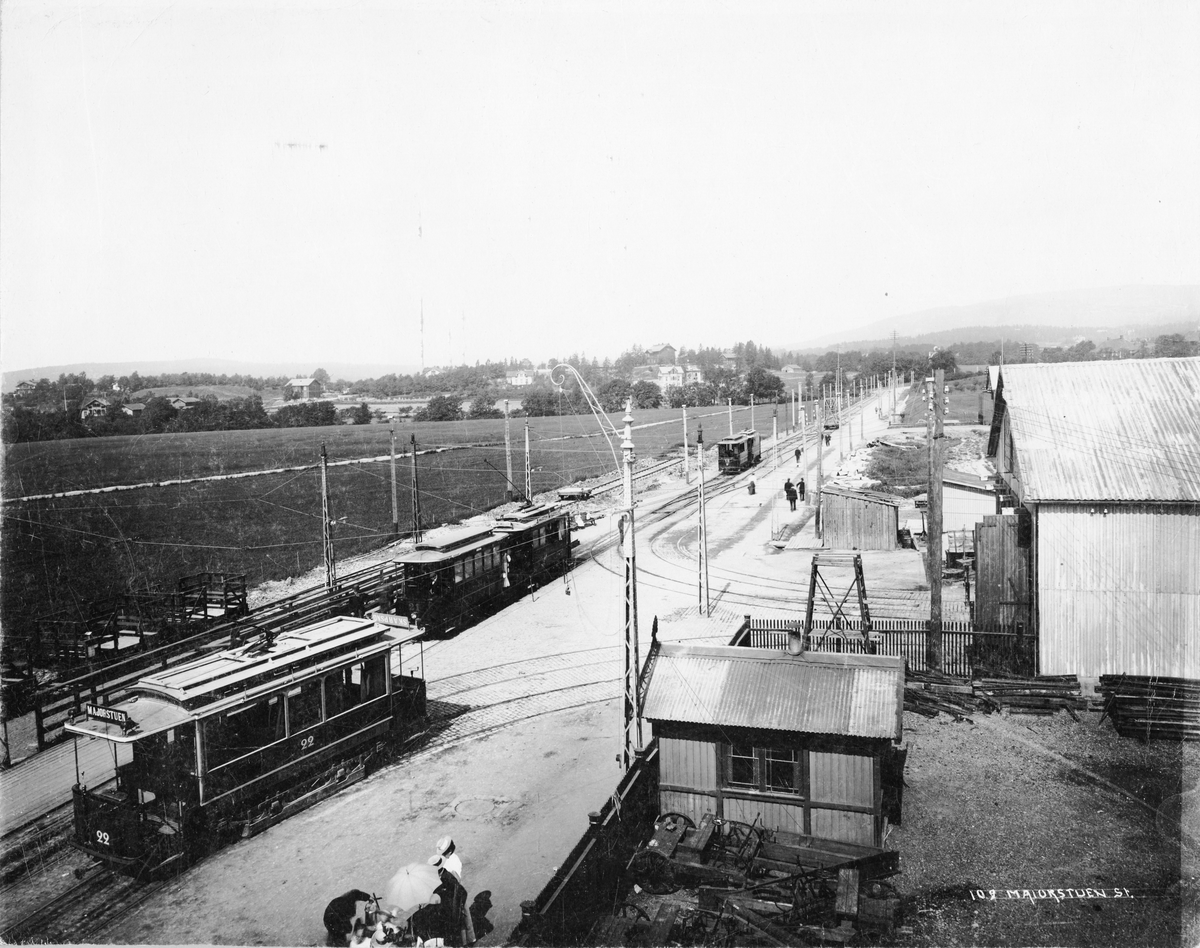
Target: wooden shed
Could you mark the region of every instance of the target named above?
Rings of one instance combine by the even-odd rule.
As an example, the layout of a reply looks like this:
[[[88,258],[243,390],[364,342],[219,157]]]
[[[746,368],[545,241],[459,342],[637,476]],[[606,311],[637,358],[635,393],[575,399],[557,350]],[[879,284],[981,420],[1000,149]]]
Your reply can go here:
[[[879,492],[836,487],[824,487],[821,493],[822,536],[825,547],[830,549],[889,550],[898,548],[899,502],[896,498]]]
[[[903,660],[895,657],[777,651],[733,646],[697,646],[655,643],[647,660],[643,717],[651,723],[659,744],[660,812],[681,812],[698,823],[705,813],[747,823],[757,820],[767,828],[879,847],[888,821],[899,822],[899,776],[904,758],[896,746],[902,735]]]

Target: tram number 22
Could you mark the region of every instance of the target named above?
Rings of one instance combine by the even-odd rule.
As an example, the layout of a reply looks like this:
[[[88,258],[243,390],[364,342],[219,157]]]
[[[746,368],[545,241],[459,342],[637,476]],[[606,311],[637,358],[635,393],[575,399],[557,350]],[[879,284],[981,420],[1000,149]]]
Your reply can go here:
[[[311,750],[314,745],[315,741],[315,736],[310,736],[300,739],[300,749],[303,751]]]
[[[110,835],[109,833],[101,830],[96,830],[95,833],[97,843],[106,846],[111,846]]]

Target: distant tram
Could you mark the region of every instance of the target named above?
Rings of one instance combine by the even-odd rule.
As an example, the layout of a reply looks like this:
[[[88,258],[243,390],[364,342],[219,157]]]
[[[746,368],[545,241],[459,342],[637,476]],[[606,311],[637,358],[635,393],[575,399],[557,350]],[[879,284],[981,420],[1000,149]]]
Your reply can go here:
[[[571,516],[556,504],[531,505],[499,518],[495,524],[456,528],[435,539],[419,542],[413,550],[395,556],[395,561],[404,565],[404,576],[394,604],[398,620],[420,633],[440,636],[461,629],[488,612],[504,606],[567,571],[572,565]]]
[[[745,429],[736,435],[725,438],[718,442],[718,471],[723,474],[735,474],[748,469],[761,461],[761,439],[755,430]]]
[[[426,702],[424,678],[402,673],[401,646],[417,634],[368,619],[336,617],[302,628],[264,637],[141,678],[128,697],[110,706],[86,705],[84,716],[65,725],[76,738],[77,783],[74,787],[74,846],[112,867],[139,875],[183,866],[228,839],[252,834],[357,780],[398,740],[423,726]],[[80,767],[80,741],[106,741],[116,770],[115,781],[90,788]]]

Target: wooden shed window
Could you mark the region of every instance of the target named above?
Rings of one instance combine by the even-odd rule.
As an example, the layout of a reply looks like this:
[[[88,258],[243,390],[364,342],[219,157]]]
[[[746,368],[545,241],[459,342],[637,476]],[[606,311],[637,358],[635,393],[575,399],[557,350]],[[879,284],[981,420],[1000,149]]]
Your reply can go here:
[[[800,760],[799,751],[735,744],[726,746],[726,785],[731,788],[795,795],[801,795]]]

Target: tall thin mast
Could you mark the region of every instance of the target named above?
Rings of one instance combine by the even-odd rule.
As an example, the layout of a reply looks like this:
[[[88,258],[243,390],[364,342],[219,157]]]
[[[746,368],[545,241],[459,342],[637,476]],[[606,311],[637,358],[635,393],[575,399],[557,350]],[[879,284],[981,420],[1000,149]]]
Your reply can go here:
[[[622,521],[622,545],[625,562],[624,616],[625,669],[624,722],[624,741],[622,759],[624,769],[629,770],[642,746],[641,717],[638,694],[638,681],[640,669],[638,642],[637,597],[633,488],[632,479],[635,456],[631,432],[632,421],[631,402],[627,402],[622,445],[623,459],[623,498],[625,509]]]
[[[323,557],[325,569],[325,588],[332,590],[336,585],[336,568],[334,556],[333,527],[328,491],[327,472],[327,454],[324,442],[321,449],[321,472]]]

